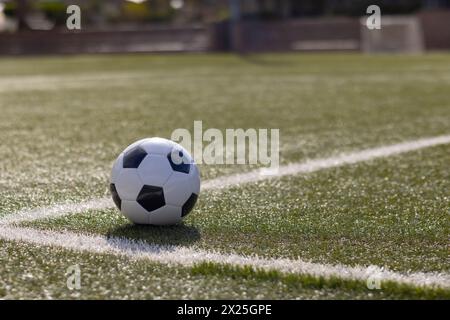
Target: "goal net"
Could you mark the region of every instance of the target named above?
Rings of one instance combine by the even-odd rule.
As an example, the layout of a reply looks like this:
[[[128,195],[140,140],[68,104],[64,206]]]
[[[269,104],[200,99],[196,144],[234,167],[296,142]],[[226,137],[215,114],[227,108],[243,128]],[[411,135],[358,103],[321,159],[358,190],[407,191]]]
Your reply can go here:
[[[366,25],[367,17],[361,18],[361,46],[363,51],[369,53],[397,52],[402,53],[421,53],[424,49],[424,42],[422,30],[420,22],[416,17],[388,16],[381,16],[381,29],[369,29]]]

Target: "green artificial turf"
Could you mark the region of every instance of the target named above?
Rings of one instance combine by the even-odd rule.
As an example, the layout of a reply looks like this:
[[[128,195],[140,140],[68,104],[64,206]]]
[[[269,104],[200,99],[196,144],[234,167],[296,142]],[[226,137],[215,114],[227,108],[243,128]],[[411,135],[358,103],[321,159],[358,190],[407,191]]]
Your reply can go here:
[[[448,259],[449,207],[450,173],[448,169],[450,150],[448,146],[441,146],[360,164],[329,169],[307,175],[293,176],[235,187],[223,191],[205,192],[201,195],[197,208],[179,225],[171,227],[138,226],[131,223],[115,209],[91,211],[85,213],[22,223],[23,225],[45,229],[64,230],[143,240],[153,243],[194,247],[231,253],[235,252],[248,255],[257,254],[261,256],[299,258],[324,263],[337,263],[349,265],[377,265],[400,271],[449,271]]]
[[[159,136],[168,138],[176,128],[192,129],[194,120],[202,120],[204,129],[269,128],[280,129],[281,164],[335,155],[340,153],[450,133],[450,54],[436,54],[417,56],[369,56],[353,54],[305,54],[240,56],[218,55],[97,55],[54,57],[0,58],[0,217],[25,209],[108,196],[108,182],[112,161],[128,144],[144,137]],[[387,158],[317,172],[234,187],[224,191],[203,191],[196,208],[181,225],[168,228],[133,226],[114,209],[87,212],[77,215],[24,223],[35,228],[62,230],[146,240],[152,243],[170,244],[233,253],[278,257],[301,258],[321,263],[356,265],[374,264],[398,271],[448,272],[449,198],[449,146],[445,145]],[[173,267],[111,256],[83,253],[0,240],[0,296],[7,298],[371,298],[447,298],[449,292],[387,284],[384,291],[370,291],[361,283],[335,279],[324,281],[306,276],[274,275],[219,265],[200,265],[191,269]],[[200,165],[202,181],[250,169],[247,165]],[[68,264],[82,264],[85,284],[80,292],[68,292],[64,274]]]
[[[25,244],[0,240],[0,268],[2,276],[0,280],[0,298],[7,299],[177,299],[349,299],[448,299],[449,295],[448,291],[413,287],[388,283],[379,290],[369,290],[363,281],[347,281],[336,279],[317,279],[307,276],[284,276],[275,272],[254,271],[244,268],[236,268],[210,264],[199,264],[190,269],[127,259],[114,256],[89,253],[78,253],[57,248],[41,247],[36,248]],[[80,273],[80,288],[69,289],[66,283],[73,284],[69,277],[74,275],[69,268],[78,266]]]
[[[0,147],[0,214],[7,214],[22,208],[46,205],[67,200],[77,201],[106,194],[109,172],[113,160],[128,144],[143,137],[156,136],[168,137],[177,128],[192,128],[194,120],[202,120],[204,128],[280,128],[281,158],[283,163],[417,138],[448,133],[450,129],[450,115],[448,103],[448,88],[450,80],[450,55],[402,56],[322,55],[268,55],[245,58],[229,55],[147,56],[143,55],[96,56],[1,59],[0,64],[0,128],[2,133]],[[203,179],[248,169],[245,165],[227,166],[201,166]]]

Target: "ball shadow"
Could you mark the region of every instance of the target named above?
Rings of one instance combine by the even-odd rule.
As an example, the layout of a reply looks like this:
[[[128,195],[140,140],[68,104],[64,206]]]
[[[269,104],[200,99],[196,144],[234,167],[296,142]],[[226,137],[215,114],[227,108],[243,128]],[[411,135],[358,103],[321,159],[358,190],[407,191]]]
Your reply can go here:
[[[199,241],[201,237],[198,228],[193,226],[189,226],[182,223],[171,226],[161,226],[143,225],[131,224],[124,225],[111,230],[107,235],[108,239],[119,239],[117,238],[146,242],[150,244],[165,246],[185,246]],[[109,241],[112,243],[116,243],[116,241]]]

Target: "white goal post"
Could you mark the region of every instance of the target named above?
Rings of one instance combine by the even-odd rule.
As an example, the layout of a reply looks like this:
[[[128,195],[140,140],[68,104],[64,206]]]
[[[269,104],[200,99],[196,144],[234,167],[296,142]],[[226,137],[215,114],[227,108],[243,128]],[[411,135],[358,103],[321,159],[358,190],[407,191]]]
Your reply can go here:
[[[406,16],[381,16],[381,29],[369,29],[366,25],[367,17],[361,18],[361,47],[363,52],[370,53],[399,52],[397,53],[422,53],[424,50],[424,38],[420,21],[418,18]]]

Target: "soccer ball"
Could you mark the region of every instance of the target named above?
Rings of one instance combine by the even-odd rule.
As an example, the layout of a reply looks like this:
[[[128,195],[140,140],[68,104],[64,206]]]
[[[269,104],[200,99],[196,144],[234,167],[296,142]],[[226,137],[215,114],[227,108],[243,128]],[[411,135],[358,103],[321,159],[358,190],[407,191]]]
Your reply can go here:
[[[200,180],[198,168],[189,153],[179,144],[163,138],[148,138],[136,142],[127,147],[117,158],[112,169],[110,189],[114,202],[123,215],[136,224],[168,225],[177,223],[192,210],[197,200],[200,189]]]

